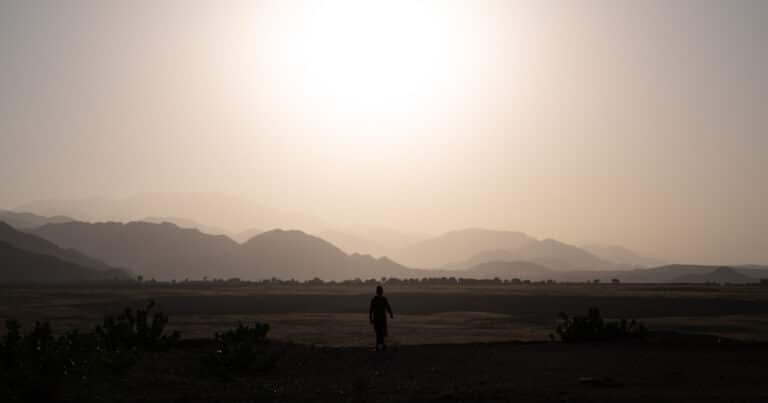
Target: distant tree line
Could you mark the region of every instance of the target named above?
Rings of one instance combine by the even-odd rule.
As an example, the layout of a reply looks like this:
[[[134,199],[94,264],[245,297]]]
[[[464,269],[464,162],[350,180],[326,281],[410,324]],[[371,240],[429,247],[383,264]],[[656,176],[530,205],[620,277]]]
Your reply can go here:
[[[434,277],[412,278],[383,277],[379,278],[358,278],[343,280],[325,280],[317,277],[307,280],[273,278],[257,280],[243,280],[237,277],[229,278],[204,278],[200,280],[194,280],[186,279],[182,280],[158,281],[154,279],[145,280],[140,275],[134,283],[150,285],[160,285],[191,286],[215,284],[225,286],[251,286],[255,285],[274,286],[362,286],[369,285],[373,286],[381,284],[402,286],[435,285],[452,285],[456,286],[489,285],[547,284],[557,284],[555,280],[534,281],[516,278],[510,279],[502,279],[498,277],[486,279],[455,277]]]
[[[288,286],[371,286],[382,284],[394,286],[502,286],[515,285],[553,285],[557,284],[566,285],[617,285],[624,284],[619,279],[613,278],[608,282],[604,282],[599,279],[580,281],[557,281],[552,279],[540,280],[532,280],[516,278],[504,279],[497,277],[484,279],[457,277],[433,277],[411,278],[386,277],[376,278],[358,278],[342,280],[326,280],[317,277],[309,280],[285,279],[274,277],[268,279],[252,280],[244,280],[237,277],[223,278],[211,277],[204,277],[200,279],[166,280],[146,279],[139,274],[134,279],[128,280],[122,279],[53,284],[41,284],[29,282],[5,284],[6,286],[15,285],[27,287],[45,287],[86,288],[95,286],[128,287],[142,286],[151,287],[186,287],[193,288],[214,286],[219,287]],[[675,284],[686,284],[709,287],[734,286],[754,286],[755,284],[705,282],[703,283],[643,283],[648,285],[653,284],[663,284],[668,286]],[[768,279],[756,284],[761,286],[768,286]]]

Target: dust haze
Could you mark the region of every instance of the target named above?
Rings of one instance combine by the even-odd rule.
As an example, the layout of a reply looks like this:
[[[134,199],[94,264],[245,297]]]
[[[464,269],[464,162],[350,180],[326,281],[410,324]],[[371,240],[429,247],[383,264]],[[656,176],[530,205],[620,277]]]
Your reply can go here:
[[[248,230],[299,229],[316,235],[334,233],[362,252],[384,254],[450,231],[477,228],[523,232],[538,239],[551,238],[574,245],[618,245],[659,261],[710,264],[768,263],[768,165],[766,51],[768,9],[761,2],[737,2],[727,7],[717,2],[590,2],[591,8],[567,2],[438,2],[379,4],[227,1],[215,7],[210,4],[167,1],[155,6],[142,1],[123,4],[82,1],[60,4],[41,1],[0,3],[0,208],[91,221],[175,218],[235,237]]]
[[[0,402],[356,402],[768,402],[768,87],[768,1],[750,0],[65,0],[0,0]]]

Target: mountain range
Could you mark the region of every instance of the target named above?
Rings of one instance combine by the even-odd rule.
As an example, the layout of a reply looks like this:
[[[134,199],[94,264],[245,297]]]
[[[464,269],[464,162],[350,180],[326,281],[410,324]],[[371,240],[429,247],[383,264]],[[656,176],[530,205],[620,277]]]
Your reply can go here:
[[[591,244],[584,245],[580,248],[608,262],[619,265],[638,268],[658,266],[665,263],[661,260],[640,255],[622,246],[616,245],[610,245]]]
[[[404,248],[395,254],[394,259],[408,266],[422,268],[440,268],[466,260],[480,253],[495,250],[516,250],[537,240],[521,232],[490,230],[475,228],[449,232],[434,238],[421,241]]]
[[[712,271],[701,274],[690,274],[679,277],[674,282],[683,283],[717,283],[722,284],[727,283],[736,284],[753,283],[756,279],[748,276],[730,267],[719,267]]]
[[[522,232],[490,230],[476,228],[454,231],[398,248],[395,243],[387,245],[395,259],[356,253],[355,242],[360,248],[373,243],[345,232],[326,231],[317,237],[297,230],[247,231],[248,238],[236,241],[227,236],[204,233],[200,228],[215,231],[192,220],[170,217],[148,217],[147,221],[90,223],[75,221],[68,217],[46,217],[33,214],[2,211],[26,233],[0,222],[0,240],[3,244],[5,260],[16,255],[15,262],[42,262],[41,258],[21,257],[22,254],[42,255],[62,272],[71,264],[74,278],[97,278],[109,272],[114,277],[126,278],[136,274],[160,280],[240,277],[246,280],[272,278],[307,280],[313,278],[334,279],[393,277],[453,277],[572,281],[617,280],[624,282],[752,282],[768,277],[768,268],[764,266],[741,266],[720,270],[715,266],[675,265],[647,268],[642,267],[655,261],[618,246],[609,247],[590,245],[581,248],[552,239],[538,240]],[[96,276],[83,274],[83,269],[99,272]],[[342,240],[343,248],[326,238]]]
[[[181,228],[196,229],[204,233],[212,235],[229,235],[228,231],[222,228],[200,223],[194,220],[180,217],[165,217],[147,216],[139,221],[158,224],[167,223],[171,223]]]
[[[274,230],[260,233],[241,245],[226,236],[205,234],[196,229],[184,229],[170,223],[159,224],[142,222],[116,223],[92,223],[73,222],[46,225],[34,230],[34,234],[65,247],[74,248],[111,264],[127,267],[147,278],[166,279],[199,279],[205,277],[256,279],[276,277],[285,279],[292,278],[304,280],[316,277],[327,279],[367,278],[385,276],[408,277],[415,272],[388,259],[355,254],[348,255],[328,242],[300,231]]]
[[[400,251],[405,248],[420,241],[428,238],[428,236],[421,234],[417,234],[378,227],[364,227],[362,228],[351,228],[326,230],[317,234],[316,235],[332,243],[348,253],[353,253],[370,254],[376,256],[397,256]]]
[[[0,210],[0,221],[1,221],[17,229],[30,229],[51,223],[61,223],[75,221],[73,218],[67,216],[59,215],[48,217],[26,212],[20,212],[5,210]]]
[[[539,240],[521,232],[471,228],[449,232],[433,238],[385,228],[367,227],[349,227],[342,230],[329,228],[311,217],[263,207],[256,203],[226,194],[174,193],[151,193],[116,199],[53,200],[30,203],[24,206],[36,213],[51,214],[65,214],[94,221],[113,220],[122,222],[133,221],[140,217],[142,221],[157,223],[170,222],[182,228],[197,229],[206,234],[225,235],[242,244],[267,228],[295,224],[336,246],[348,254],[355,253],[386,256],[409,267],[428,269],[446,269],[467,268],[482,261],[465,262],[478,255],[506,251],[504,258],[482,260],[529,261],[558,270],[599,270],[647,267],[661,262],[645,258],[619,246],[590,245],[580,248],[552,239]],[[38,216],[37,221],[25,225],[23,229],[30,229],[48,223],[74,221],[66,215],[48,218]],[[324,226],[324,230],[312,230]]]
[[[51,283],[74,282],[113,279],[127,279],[132,276],[125,270],[116,268],[71,249],[62,249],[49,241],[30,234],[19,231],[4,222],[0,222],[0,278],[0,282],[5,283],[14,282],[21,283],[28,282]]]
[[[414,244],[397,254],[396,260],[415,267],[426,268],[438,268],[444,270],[464,270],[481,263],[496,261],[505,261],[509,262],[526,261],[557,270],[598,270],[615,269],[616,265],[580,248],[552,239],[538,240],[522,232],[487,230],[474,228],[450,232],[440,236]]]
[[[112,221],[127,222],[141,220],[147,217],[183,217],[185,221],[190,219],[209,227],[225,229],[227,234],[235,234],[253,227],[266,228],[286,227],[299,228],[314,232],[322,231],[327,227],[322,220],[304,212],[266,206],[259,201],[244,196],[217,192],[156,192],[152,193],[141,193],[124,197],[108,198],[99,197],[76,199],[55,199],[35,201],[18,206],[13,210],[20,211],[29,211],[46,216],[63,215],[72,216],[84,221],[95,222],[105,222]]]

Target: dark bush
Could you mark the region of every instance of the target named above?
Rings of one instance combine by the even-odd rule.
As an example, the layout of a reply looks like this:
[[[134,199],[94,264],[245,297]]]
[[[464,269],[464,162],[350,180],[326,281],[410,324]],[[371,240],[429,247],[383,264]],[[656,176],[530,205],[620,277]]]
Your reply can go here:
[[[647,332],[645,326],[633,319],[629,321],[623,318],[616,321],[605,321],[597,308],[590,308],[587,315],[583,316],[578,315],[571,317],[565,313],[561,312],[558,316],[560,320],[555,330],[555,332],[560,339],[565,342],[596,341],[601,341],[644,338]]]
[[[251,369],[264,371],[273,367],[282,355],[280,351],[269,346],[266,338],[270,325],[256,322],[253,327],[238,323],[237,327],[222,333],[216,333],[215,340],[218,346],[217,350],[203,358],[202,363],[206,371],[215,375],[226,378],[230,372]]]
[[[66,362],[62,360],[50,327],[47,323],[35,323],[35,327],[26,335],[22,334],[20,324],[13,320],[7,320],[6,325],[7,332],[0,343],[0,378],[2,382],[0,396],[5,396],[10,401],[44,401],[53,398],[57,395],[59,387],[59,380],[63,372]]]
[[[18,321],[10,320],[6,321],[6,333],[0,340],[0,401],[40,402],[61,400],[64,386],[69,398],[76,401],[92,400],[94,388],[107,388],[112,378],[125,372],[137,362],[142,351],[168,350],[180,338],[177,332],[166,334],[167,317],[160,313],[149,314],[154,304],[150,303],[146,309],[139,309],[135,313],[129,309],[116,317],[109,316],[92,331],[70,330],[56,337],[48,323],[35,323],[34,328],[25,335]]]
[[[134,312],[131,308],[126,308],[123,313],[116,316],[108,316],[104,319],[102,324],[96,327],[95,332],[102,346],[115,351],[134,349],[142,351],[166,351],[175,345],[180,337],[179,332],[175,331],[169,334],[164,331],[168,321],[168,317],[160,312],[151,313],[155,302],[149,301],[145,309],[138,309]]]

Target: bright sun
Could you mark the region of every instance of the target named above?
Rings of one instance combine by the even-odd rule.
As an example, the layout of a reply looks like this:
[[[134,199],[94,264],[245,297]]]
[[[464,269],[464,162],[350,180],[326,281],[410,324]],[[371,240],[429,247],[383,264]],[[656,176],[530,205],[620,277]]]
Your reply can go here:
[[[448,1],[398,1],[374,2],[352,1],[309,2],[304,7],[278,11],[268,37],[268,56],[274,88],[285,106],[297,111],[312,125],[334,129],[359,128],[414,127],[444,110],[449,103],[459,97],[467,77],[471,30],[461,6]]]

